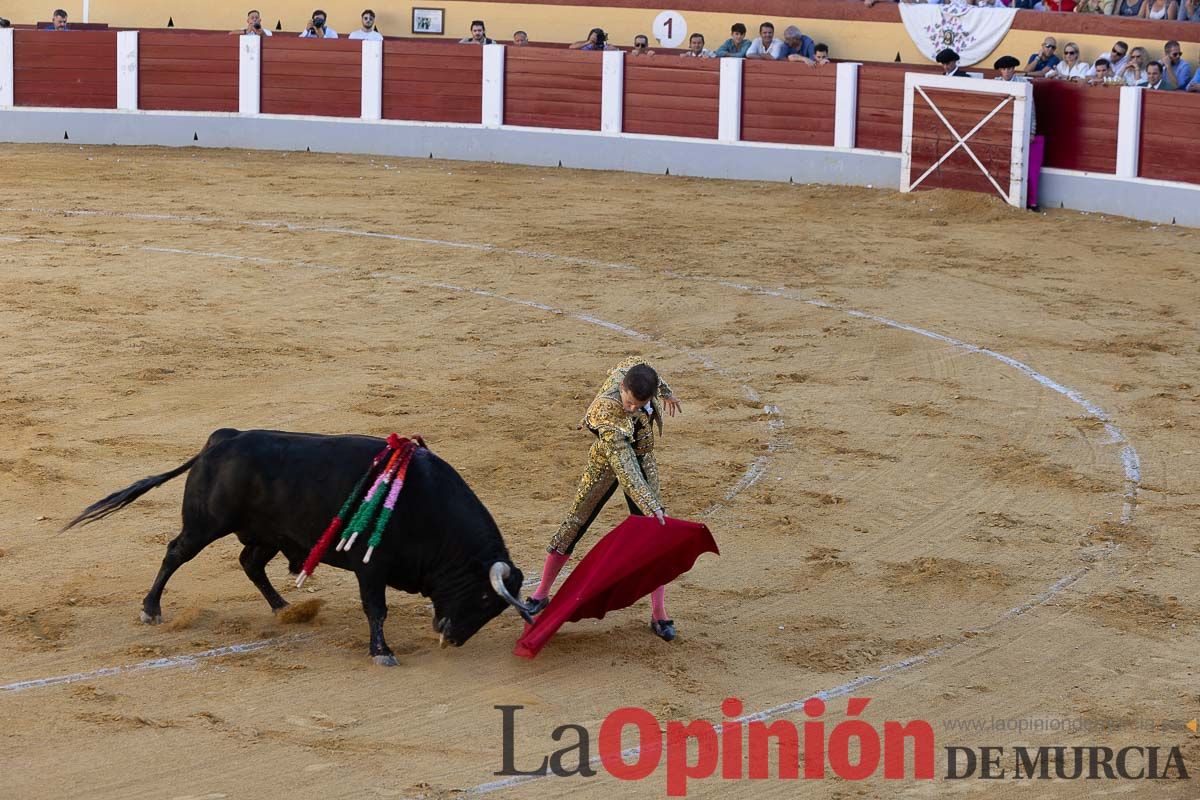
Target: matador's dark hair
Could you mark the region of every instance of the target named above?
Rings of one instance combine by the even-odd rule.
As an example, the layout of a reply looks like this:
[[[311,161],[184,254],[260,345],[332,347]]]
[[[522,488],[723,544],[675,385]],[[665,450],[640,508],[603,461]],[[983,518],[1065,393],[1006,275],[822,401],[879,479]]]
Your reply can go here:
[[[644,402],[649,401],[654,395],[658,388],[659,378],[655,370],[646,364],[637,364],[627,371],[623,382],[627,390],[638,400]]]

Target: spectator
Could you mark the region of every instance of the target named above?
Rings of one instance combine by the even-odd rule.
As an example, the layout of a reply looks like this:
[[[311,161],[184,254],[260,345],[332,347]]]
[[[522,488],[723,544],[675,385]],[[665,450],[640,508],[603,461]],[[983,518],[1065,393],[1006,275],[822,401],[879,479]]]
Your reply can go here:
[[[1112,15],[1113,11],[1113,7],[1115,0],[1077,0],[1075,8],[1075,13]]]
[[[1122,79],[1127,86],[1135,86],[1142,85],[1146,79],[1145,65],[1149,60],[1148,54],[1145,48],[1139,46],[1131,50],[1125,64],[1113,74]]]
[[[62,9],[56,9],[53,13],[51,27],[47,30],[64,31],[68,30],[68,15],[66,11]]]
[[[335,39],[339,37],[336,31],[327,25],[327,15],[324,10],[318,9],[313,12],[309,23],[305,31],[300,34],[300,38],[328,38]]]
[[[704,48],[705,40],[703,35],[699,33],[693,33],[689,39],[689,50],[681,54],[682,57],[705,58],[715,58],[715,52]]]
[[[596,27],[590,30],[589,34],[587,39],[570,44],[568,49],[590,50],[588,51],[601,50],[615,50],[618,49],[608,43],[608,37],[605,31],[601,28]]]
[[[1050,12],[1073,12],[1075,9],[1075,0],[1042,0],[1039,10]]]
[[[1156,61],[1152,61],[1147,65],[1146,70],[1147,78],[1145,86],[1148,90],[1169,90],[1175,88],[1165,84],[1164,77],[1163,65]]]
[[[1019,10],[1036,10],[1037,5],[1039,4],[1039,0],[1013,0],[1012,7]]]
[[[528,46],[528,33],[522,30],[517,30],[513,35],[512,42],[513,46],[520,47]]]
[[[1178,21],[1183,21],[1200,22],[1200,0],[1184,0],[1180,4],[1178,12]]]
[[[1040,50],[1030,56],[1026,63],[1025,72],[1029,75],[1036,77],[1047,77],[1061,60],[1056,54],[1057,44],[1055,37],[1046,36]]]
[[[1110,75],[1116,75],[1124,67],[1127,61],[1128,47],[1126,42],[1118,40],[1114,45],[1110,53],[1103,58],[1109,63]]]
[[[959,64],[960,56],[952,48],[945,48],[936,54],[935,59],[937,63],[941,64],[946,77],[970,77],[966,72],[959,68]]]
[[[1006,0],[976,0],[975,5],[984,8],[1007,8],[1008,4]]]
[[[263,27],[261,21],[261,13],[257,10],[251,10],[247,13],[246,22],[246,26],[242,29],[230,32],[233,34],[246,35],[271,36],[273,35],[271,31]]]
[[[361,15],[362,28],[352,32],[348,38],[358,40],[366,40],[383,41],[383,35],[375,29],[375,12],[370,9],[365,9]]]
[[[746,39],[746,26],[739,21],[731,26],[731,36],[716,50],[716,57],[721,58],[729,57],[736,58],[744,58],[752,43]]]
[[[1120,0],[1120,3],[1116,7],[1115,15],[1126,17],[1133,17],[1140,16],[1141,9],[1147,0]]]
[[[1059,62],[1053,69],[1048,77],[1081,82],[1087,79],[1090,69],[1089,65],[1080,59],[1079,46],[1074,42],[1067,42],[1063,49],[1064,60]]]
[[[774,24],[766,20],[759,27],[760,36],[754,40],[745,54],[745,58],[769,60],[777,60],[784,59],[786,51],[784,43],[774,38]]]
[[[1175,20],[1178,14],[1178,4],[1177,0],[1146,0],[1143,4],[1139,16],[1144,19],[1157,20]]]
[[[642,33],[634,36],[633,47],[631,51],[631,55],[636,56],[651,56],[656,53],[648,48],[648,37]]]
[[[486,36],[485,23],[481,20],[473,20],[470,25],[470,35],[459,40],[459,44],[472,44],[483,45],[494,44],[494,41]]]
[[[1186,89],[1193,78],[1193,70],[1190,64],[1182,59],[1182,51],[1178,41],[1172,40],[1166,43],[1164,47],[1165,60],[1162,65],[1163,78],[1166,89]]]
[[[814,62],[817,64],[825,64],[830,63],[829,52],[829,48],[827,44],[821,43],[816,43],[814,50]]]
[[[801,61],[811,66],[814,62],[813,58],[815,47],[814,41],[809,37],[801,33],[797,26],[791,25],[785,29],[784,35],[785,53],[788,61]]]
[[[1119,85],[1124,83],[1123,80],[1113,75],[1111,68],[1111,64],[1107,58],[1100,58],[1094,63],[1092,71],[1086,81],[1090,85]]]
[[[1191,92],[1195,92],[1200,93],[1200,79],[1193,79],[1189,84],[1186,89],[1186,91]]]

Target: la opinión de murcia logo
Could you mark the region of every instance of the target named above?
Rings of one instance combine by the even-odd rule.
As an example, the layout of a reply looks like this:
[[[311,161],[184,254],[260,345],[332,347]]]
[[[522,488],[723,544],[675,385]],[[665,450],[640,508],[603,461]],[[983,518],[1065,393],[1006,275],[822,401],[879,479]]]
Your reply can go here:
[[[550,736],[555,744],[547,755],[522,757],[519,767],[515,744],[518,705],[494,705],[501,714],[503,743],[502,768],[494,775],[536,777],[547,776],[591,778],[598,774],[597,766],[619,780],[641,781],[664,769],[668,797],[686,797],[689,781],[719,776],[722,780],[821,779],[831,776],[854,781],[880,776],[890,780],[934,780],[936,747],[933,727],[925,720],[885,721],[879,729],[861,717],[871,698],[847,698],[846,719],[831,726],[822,720],[827,704],[816,696],[803,702],[804,722],[799,726],[788,720],[767,721],[745,713],[741,700],[730,697],[721,704],[724,722],[669,720],[665,724],[644,708],[625,707],[614,710],[601,721],[593,757],[591,733],[585,726],[573,723],[556,726]],[[947,745],[945,780],[980,779],[1185,779],[1189,778],[1180,747],[1130,746],[1117,749],[1102,746],[978,747]],[[636,744],[622,748],[625,737]]]

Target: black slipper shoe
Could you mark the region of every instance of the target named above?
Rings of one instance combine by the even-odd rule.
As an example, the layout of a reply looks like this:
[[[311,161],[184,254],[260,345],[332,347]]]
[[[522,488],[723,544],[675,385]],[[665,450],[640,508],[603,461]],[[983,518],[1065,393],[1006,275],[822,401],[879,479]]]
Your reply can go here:
[[[669,642],[676,638],[676,630],[673,620],[652,620],[650,626],[651,629],[654,634],[665,641]]]
[[[535,616],[543,610],[545,609],[549,602],[549,597],[535,599],[531,598],[527,604],[527,611],[531,616]]]

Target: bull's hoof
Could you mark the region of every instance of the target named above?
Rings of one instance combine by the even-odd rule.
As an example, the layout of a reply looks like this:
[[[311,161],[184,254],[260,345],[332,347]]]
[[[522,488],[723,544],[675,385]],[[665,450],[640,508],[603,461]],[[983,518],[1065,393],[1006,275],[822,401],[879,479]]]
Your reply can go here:
[[[387,667],[391,667],[398,666],[398,661],[393,654],[388,654],[384,655],[376,655],[371,658],[376,665]]]
[[[157,625],[162,623],[162,617],[161,612],[152,616],[143,609],[140,613],[140,619],[142,623],[150,625]]]
[[[285,601],[283,604],[277,607],[272,607],[272,613],[277,614],[290,606],[290,604]]]

